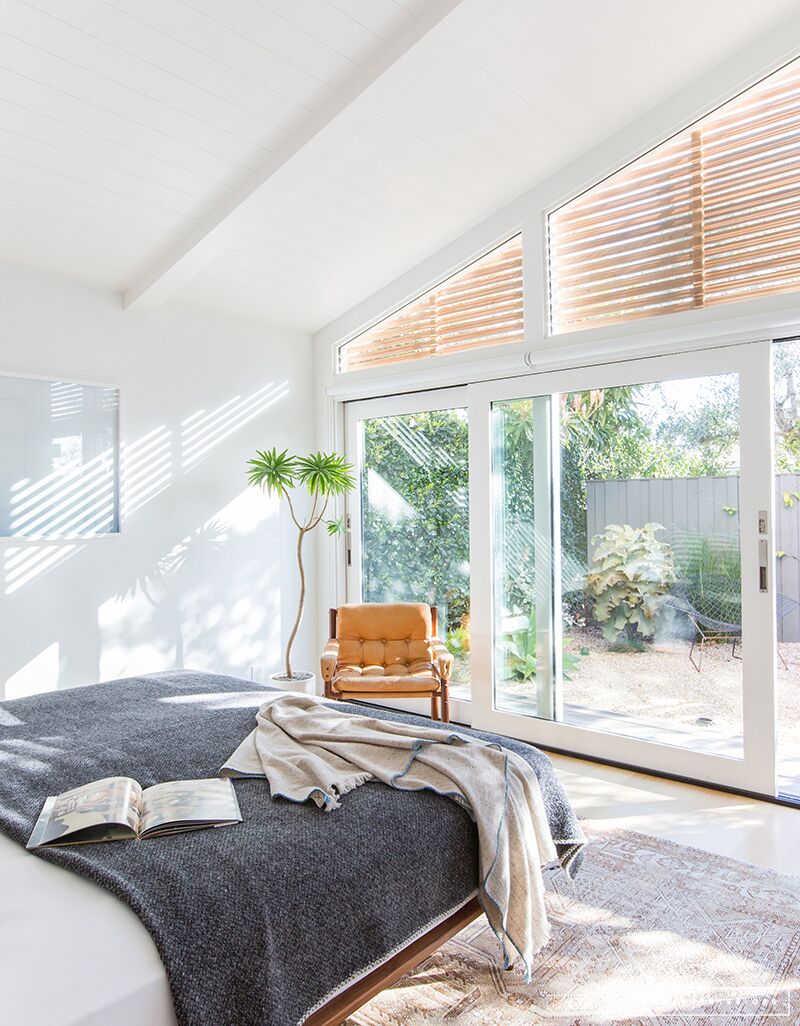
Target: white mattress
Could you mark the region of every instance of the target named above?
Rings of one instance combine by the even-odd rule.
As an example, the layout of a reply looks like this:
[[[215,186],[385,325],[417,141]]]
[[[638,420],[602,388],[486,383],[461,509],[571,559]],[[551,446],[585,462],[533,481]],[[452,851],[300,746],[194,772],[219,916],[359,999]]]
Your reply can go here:
[[[0,1023],[8,1026],[177,1026],[165,973],[152,939],[132,911],[117,898],[89,881],[36,857],[0,834]]]

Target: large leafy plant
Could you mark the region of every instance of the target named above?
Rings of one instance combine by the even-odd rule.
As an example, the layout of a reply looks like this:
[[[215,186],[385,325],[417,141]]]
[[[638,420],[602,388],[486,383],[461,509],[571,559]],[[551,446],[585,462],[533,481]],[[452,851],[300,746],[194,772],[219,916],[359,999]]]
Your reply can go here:
[[[656,532],[664,530],[663,525],[651,522],[638,529],[628,525],[607,525],[603,533],[593,538],[594,552],[587,579],[587,591],[594,601],[594,617],[601,625],[606,639],[613,642],[625,634],[632,638],[638,634],[649,639],[654,633],[657,616],[669,586],[675,579],[672,550],[669,544],[656,538]]]
[[[504,641],[504,654],[507,670],[512,680],[520,682],[533,681],[537,675],[537,637],[535,608],[532,607],[528,615],[528,625],[508,633]],[[562,661],[562,672],[564,680],[572,681],[572,674],[577,670],[580,662],[580,656],[567,650],[568,640],[565,636],[563,640]]]
[[[343,526],[340,519],[325,519],[331,500],[348,492],[355,487],[355,479],[352,473],[352,466],[340,454],[317,452],[301,456],[274,449],[267,451],[257,451],[256,457],[248,461],[248,482],[286,500],[292,520],[298,532],[296,553],[300,580],[298,607],[293,627],[287,642],[285,654],[285,676],[292,679],[291,651],[303,616],[306,593],[306,577],[303,559],[303,545],[305,537],[322,523],[326,525],[329,535],[341,534]],[[310,511],[305,518],[299,517],[291,493],[298,488],[306,490],[312,499]]]

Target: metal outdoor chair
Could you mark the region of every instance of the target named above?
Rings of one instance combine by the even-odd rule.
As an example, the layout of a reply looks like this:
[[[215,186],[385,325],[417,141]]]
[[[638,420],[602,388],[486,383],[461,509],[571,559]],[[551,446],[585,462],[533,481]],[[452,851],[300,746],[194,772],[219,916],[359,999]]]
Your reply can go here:
[[[705,643],[710,642],[731,642],[732,647],[731,654],[733,658],[741,658],[737,653],[737,646],[741,646],[742,634],[742,622],[730,622],[712,617],[699,611],[686,595],[669,595],[666,602],[668,607],[685,614],[696,630],[689,653],[690,662],[697,671],[701,672]],[[776,600],[776,608],[779,632],[779,644],[783,637],[783,620],[800,607],[800,602],[790,597],[778,594]],[[777,654],[785,670],[788,667],[778,644]],[[699,647],[699,659],[694,659],[695,647]]]
[[[736,648],[741,643],[742,629],[741,623],[733,623],[711,617],[699,611],[687,598],[673,595],[668,597],[666,604],[670,608],[685,614],[693,626],[695,631],[689,654],[689,659],[696,671],[701,672],[705,645],[708,642],[731,642],[732,646],[731,656],[738,659]],[[699,659],[695,659],[695,649],[699,645]]]

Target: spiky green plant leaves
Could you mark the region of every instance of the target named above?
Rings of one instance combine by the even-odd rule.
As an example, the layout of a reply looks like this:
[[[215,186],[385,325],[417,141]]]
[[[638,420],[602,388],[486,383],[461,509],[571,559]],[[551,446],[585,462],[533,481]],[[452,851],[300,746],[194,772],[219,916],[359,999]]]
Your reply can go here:
[[[259,486],[265,489],[270,494],[275,493],[280,494],[294,487],[299,476],[298,457],[288,454],[288,450],[278,451],[274,446],[271,450],[257,451],[256,456],[248,461],[248,483],[253,486]]]
[[[355,479],[352,473],[352,465],[341,454],[317,452],[296,458],[296,476],[299,484],[305,484],[310,494],[314,496],[319,495],[324,497],[345,494],[355,487]]]

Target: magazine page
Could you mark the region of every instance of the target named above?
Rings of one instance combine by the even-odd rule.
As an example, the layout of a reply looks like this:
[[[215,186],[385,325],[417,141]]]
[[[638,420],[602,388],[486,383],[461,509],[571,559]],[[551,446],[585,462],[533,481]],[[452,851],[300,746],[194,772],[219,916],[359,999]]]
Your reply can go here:
[[[47,799],[28,843],[29,848],[46,845],[81,843],[93,843],[99,841],[135,837],[139,821],[141,797],[142,792],[138,783],[127,777],[109,777],[79,787]]]
[[[142,798],[142,813],[139,832],[140,837],[151,836],[209,825],[227,825],[242,821],[237,798],[231,780],[212,778],[207,779],[176,781],[154,785],[144,790]]]

